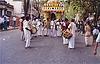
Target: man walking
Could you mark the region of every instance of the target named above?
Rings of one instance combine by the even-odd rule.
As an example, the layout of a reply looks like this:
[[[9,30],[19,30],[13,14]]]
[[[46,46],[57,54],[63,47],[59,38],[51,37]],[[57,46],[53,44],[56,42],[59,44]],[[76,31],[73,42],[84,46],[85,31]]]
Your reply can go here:
[[[7,31],[7,16],[4,15],[3,19],[4,17],[4,24],[3,22],[4,27],[3,25],[5,31],[6,29]]]
[[[26,17],[24,21],[23,22],[23,28],[24,32],[25,42],[26,43],[25,48],[29,48],[30,46],[31,33],[31,30],[29,24],[29,17]]]
[[[13,26],[15,30],[16,24],[16,17],[14,15],[13,20]]]

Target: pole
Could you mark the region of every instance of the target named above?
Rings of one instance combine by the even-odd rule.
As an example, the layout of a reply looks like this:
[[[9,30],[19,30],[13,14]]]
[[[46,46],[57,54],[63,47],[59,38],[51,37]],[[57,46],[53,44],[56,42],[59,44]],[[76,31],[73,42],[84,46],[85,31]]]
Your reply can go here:
[[[30,1],[31,5],[31,22],[33,17],[32,14],[32,6],[33,0]]]
[[[40,15],[39,6],[39,0],[38,1],[38,12],[39,16],[38,16],[40,19]]]

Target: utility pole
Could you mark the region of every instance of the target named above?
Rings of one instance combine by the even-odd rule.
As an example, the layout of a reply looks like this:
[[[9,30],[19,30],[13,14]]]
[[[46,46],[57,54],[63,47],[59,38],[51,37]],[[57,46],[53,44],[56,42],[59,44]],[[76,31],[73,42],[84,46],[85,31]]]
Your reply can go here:
[[[24,11],[24,15],[27,16],[29,7],[30,1],[31,0],[24,0],[24,7],[23,5]]]
[[[33,0],[30,1],[31,7],[31,13],[30,14],[31,18],[31,22],[33,17],[32,15],[33,13],[32,14],[33,3],[32,5],[33,1]]]
[[[38,16],[40,19],[40,14],[39,7],[40,1],[38,0],[38,12],[39,16]]]

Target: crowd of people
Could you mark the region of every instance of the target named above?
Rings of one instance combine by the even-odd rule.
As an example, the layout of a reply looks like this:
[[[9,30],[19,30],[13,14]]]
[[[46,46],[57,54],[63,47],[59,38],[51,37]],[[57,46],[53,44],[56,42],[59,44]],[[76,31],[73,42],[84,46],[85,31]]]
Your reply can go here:
[[[85,43],[86,47],[92,46],[94,42],[95,43],[96,43],[100,42],[100,25],[96,26],[92,26],[90,21],[88,20],[87,22],[87,20],[83,22],[82,22],[81,26],[82,26],[80,29],[78,25],[75,21],[75,19],[71,19],[70,21],[66,18],[62,20],[63,19],[54,19],[50,20],[49,18],[45,19],[42,21],[40,20],[42,19],[36,18],[32,20],[31,21],[29,17],[25,17],[23,20],[23,18],[20,20],[21,24],[20,23],[20,28],[23,34],[22,35],[22,40],[23,38],[26,43],[25,48],[29,48],[30,47],[30,43],[32,36],[33,35],[35,37],[41,36],[48,37],[48,36],[53,37],[62,37],[64,46],[66,44],[67,44],[69,49],[73,49],[75,48],[75,44],[76,32],[81,31],[84,36],[85,40]],[[32,34],[32,31],[30,25],[37,29],[37,32],[36,33]],[[96,54],[97,46],[99,44],[95,44],[95,47],[94,54]]]
[[[0,16],[0,31],[4,31],[8,30],[9,26],[10,26],[10,22],[11,20],[9,19],[11,18],[5,15],[2,16]],[[15,15],[12,19],[13,23],[12,25],[15,29],[16,25],[16,18]]]
[[[9,27],[9,22],[8,17],[4,15],[5,16],[1,16],[0,19],[0,30],[7,30],[7,27]]]

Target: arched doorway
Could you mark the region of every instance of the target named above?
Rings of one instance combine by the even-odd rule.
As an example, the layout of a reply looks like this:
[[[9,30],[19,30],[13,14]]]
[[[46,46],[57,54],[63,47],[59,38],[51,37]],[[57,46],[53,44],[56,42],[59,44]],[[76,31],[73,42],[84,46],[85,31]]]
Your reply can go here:
[[[51,13],[50,18],[52,20],[56,20],[56,16],[55,13]]]

